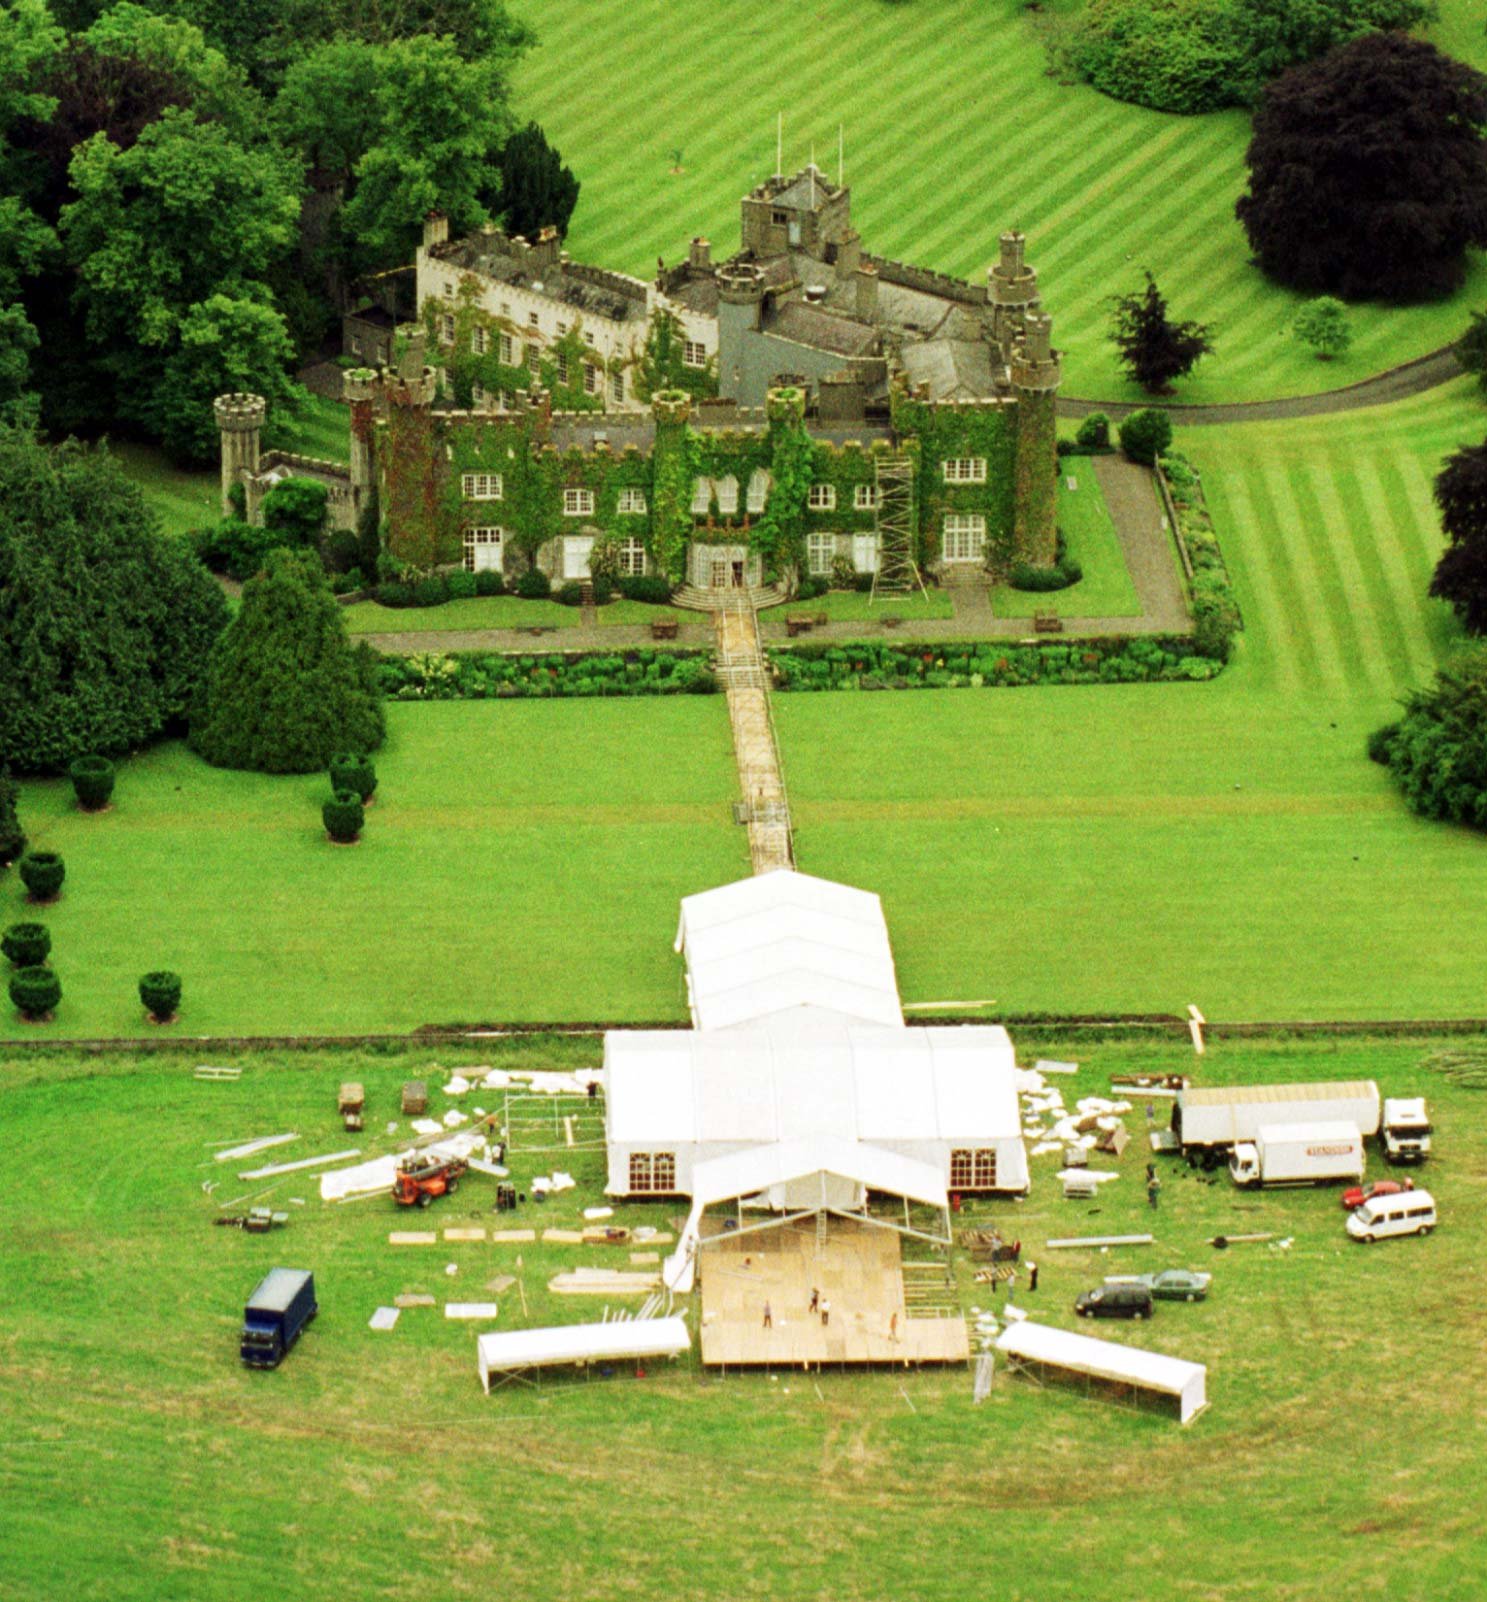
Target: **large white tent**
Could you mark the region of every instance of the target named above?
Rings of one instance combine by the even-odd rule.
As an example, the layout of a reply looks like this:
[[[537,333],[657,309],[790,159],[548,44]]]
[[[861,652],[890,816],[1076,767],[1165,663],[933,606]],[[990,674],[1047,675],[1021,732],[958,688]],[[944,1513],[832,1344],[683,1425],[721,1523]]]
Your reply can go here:
[[[488,1394],[493,1375],[510,1375],[537,1368],[608,1361],[642,1360],[674,1357],[689,1349],[690,1339],[685,1319],[677,1316],[654,1319],[631,1319],[483,1334],[477,1340],[477,1359],[482,1384]]]
[[[606,1132],[609,1194],[637,1194],[632,1158],[667,1158],[671,1193],[696,1196],[698,1169],[716,1159],[763,1146],[824,1137],[865,1144],[930,1166],[943,1186],[955,1187],[951,1156],[957,1152],[979,1152],[979,1188],[1021,1193],[1029,1185],[1011,1041],[1000,1026],[888,1028],[869,1026],[819,1008],[718,1031],[611,1031],[605,1038]]]
[[[888,932],[878,896],[787,869],[780,869],[682,899],[676,947],[686,960],[689,1003],[694,1026],[709,1030],[735,1027],[804,1008],[821,1007],[848,1018],[897,1029],[903,1023]]]
[[[1179,1422],[1186,1425],[1206,1404],[1206,1366],[1023,1320],[1010,1323],[997,1339],[996,1348],[1020,1365],[1073,1374],[1106,1383],[1173,1398],[1177,1406]]]

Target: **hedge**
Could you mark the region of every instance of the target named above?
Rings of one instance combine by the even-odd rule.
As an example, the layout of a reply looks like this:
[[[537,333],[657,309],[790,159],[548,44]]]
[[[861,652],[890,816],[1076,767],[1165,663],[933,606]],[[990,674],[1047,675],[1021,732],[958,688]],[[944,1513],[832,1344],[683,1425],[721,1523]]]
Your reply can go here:
[[[808,644],[771,650],[770,657],[778,689],[800,691],[1008,687],[1035,685],[1195,681],[1211,680],[1223,669],[1220,661],[1192,654],[1192,642],[1183,635],[1101,637],[1034,644],[963,640],[933,643],[864,641],[836,645]]]
[[[1201,481],[1183,456],[1170,452],[1160,462],[1178,517],[1181,535],[1193,569],[1191,594],[1194,623],[1193,647],[1198,653],[1221,662],[1228,661],[1234,636],[1243,629],[1243,621],[1224,558],[1203,496]]]
[[[427,653],[383,658],[379,665],[380,684],[386,697],[401,701],[499,698],[628,696],[715,693],[719,687],[707,653],[637,649],[614,653],[553,652],[516,655],[484,651],[449,654]]]

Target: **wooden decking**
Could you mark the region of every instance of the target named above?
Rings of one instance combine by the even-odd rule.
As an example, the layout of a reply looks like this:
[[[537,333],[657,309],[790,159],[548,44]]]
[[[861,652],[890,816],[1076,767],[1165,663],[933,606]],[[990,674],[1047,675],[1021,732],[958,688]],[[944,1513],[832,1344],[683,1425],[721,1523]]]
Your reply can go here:
[[[815,1223],[796,1224],[734,1238],[727,1235],[707,1237],[700,1253],[702,1362],[706,1367],[761,1366],[881,1365],[965,1362],[970,1346],[962,1317],[907,1317],[899,1241],[894,1232],[832,1217],[819,1252]],[[828,1324],[809,1311],[812,1289],[818,1289],[831,1306]],[[765,1303],[771,1310],[772,1328],[764,1327]]]

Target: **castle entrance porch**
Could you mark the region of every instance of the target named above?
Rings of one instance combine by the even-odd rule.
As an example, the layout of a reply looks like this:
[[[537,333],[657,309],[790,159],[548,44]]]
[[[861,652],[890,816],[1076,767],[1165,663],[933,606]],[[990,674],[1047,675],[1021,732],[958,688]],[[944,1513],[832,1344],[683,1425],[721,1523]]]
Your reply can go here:
[[[762,558],[742,544],[729,545],[694,543],[690,548],[688,564],[688,583],[700,589],[726,589],[759,587],[762,583]]]

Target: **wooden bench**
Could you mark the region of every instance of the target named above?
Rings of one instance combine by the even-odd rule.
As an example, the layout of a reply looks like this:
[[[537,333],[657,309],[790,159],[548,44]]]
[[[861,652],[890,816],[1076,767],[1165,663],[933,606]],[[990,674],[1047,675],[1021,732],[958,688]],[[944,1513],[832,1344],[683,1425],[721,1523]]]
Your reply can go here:
[[[678,620],[674,619],[655,619],[651,621],[650,627],[652,638],[656,640],[677,639],[679,626]]]
[[[794,637],[810,631],[812,627],[812,621],[809,617],[797,616],[787,616],[785,620],[787,636]]]
[[[1035,634],[1063,633],[1063,619],[1056,613],[1045,611],[1038,611],[1033,614],[1033,625]]]
[[[879,621],[884,629],[894,629],[900,626],[903,620],[899,615],[888,614],[881,617]]]
[[[527,631],[530,635],[539,637],[556,631],[557,626],[553,625],[538,624],[528,626]]]

